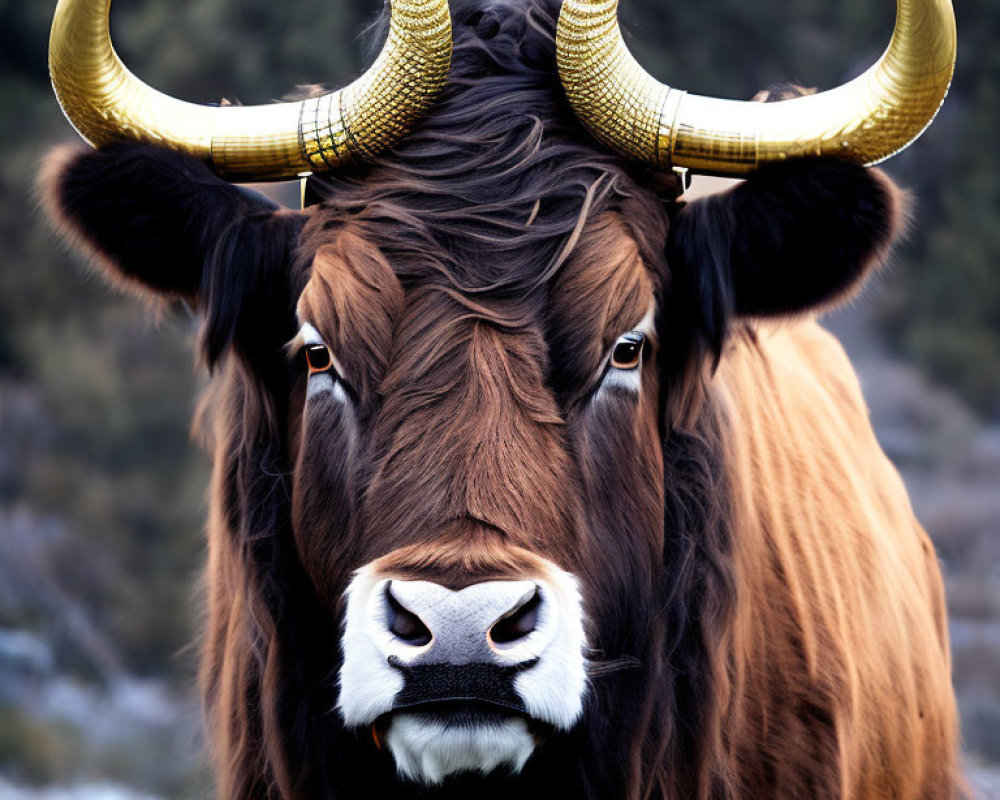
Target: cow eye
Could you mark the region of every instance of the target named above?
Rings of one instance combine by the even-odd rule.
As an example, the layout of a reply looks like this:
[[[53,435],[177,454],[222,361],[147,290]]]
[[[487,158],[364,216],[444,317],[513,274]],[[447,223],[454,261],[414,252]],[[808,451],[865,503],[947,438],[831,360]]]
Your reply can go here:
[[[323,344],[309,344],[304,348],[310,375],[328,372],[332,368],[333,364],[332,356],[327,346]]]
[[[624,370],[633,370],[639,367],[641,363],[645,341],[645,335],[637,330],[622,335],[616,342],[612,351],[611,364],[613,368]]]

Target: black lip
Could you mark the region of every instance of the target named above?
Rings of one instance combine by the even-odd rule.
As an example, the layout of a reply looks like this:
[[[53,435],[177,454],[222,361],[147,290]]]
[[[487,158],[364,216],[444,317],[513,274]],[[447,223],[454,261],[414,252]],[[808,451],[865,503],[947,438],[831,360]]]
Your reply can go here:
[[[393,709],[429,708],[437,704],[476,703],[527,716],[527,710],[523,701],[514,688],[514,680],[517,675],[533,665],[536,661],[514,666],[503,666],[487,663],[474,663],[457,665],[445,664],[433,664],[410,666],[391,656],[388,661],[391,666],[401,672],[404,678],[403,687],[394,698]]]
[[[424,711],[443,714],[448,714],[458,710],[481,710],[494,712],[499,711],[530,719],[523,704],[516,704],[494,699],[486,699],[474,696],[455,696],[451,697],[441,697],[428,700],[415,700],[408,702],[395,702],[391,713],[405,710],[410,711]]]
[[[492,701],[464,698],[447,698],[416,703],[409,705],[397,705],[390,711],[380,716],[373,725],[373,729],[379,731],[379,736],[384,737],[394,715],[402,712],[422,714],[440,721],[461,726],[483,725],[516,717],[525,720],[538,745],[544,742],[554,733],[555,728],[552,724],[532,717],[525,711]]]

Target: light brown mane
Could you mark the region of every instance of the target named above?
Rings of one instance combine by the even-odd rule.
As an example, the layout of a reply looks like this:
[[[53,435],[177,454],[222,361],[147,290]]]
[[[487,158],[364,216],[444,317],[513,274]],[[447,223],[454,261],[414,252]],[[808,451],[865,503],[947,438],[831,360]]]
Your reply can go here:
[[[731,709],[726,716],[728,759],[739,768],[742,785],[781,784],[794,796],[819,795],[819,778],[805,767],[826,764],[822,792],[861,797],[950,796],[957,767],[947,755],[956,751],[957,722],[952,704],[943,590],[933,545],[914,517],[903,483],[875,440],[857,380],[839,344],[812,322],[790,326],[758,326],[755,339],[735,343],[723,359],[713,389],[736,432],[725,447],[740,526],[734,533],[739,602],[733,628],[731,663],[735,667]],[[910,764],[905,772],[874,766],[880,764]],[[892,716],[877,710],[892,707]]]

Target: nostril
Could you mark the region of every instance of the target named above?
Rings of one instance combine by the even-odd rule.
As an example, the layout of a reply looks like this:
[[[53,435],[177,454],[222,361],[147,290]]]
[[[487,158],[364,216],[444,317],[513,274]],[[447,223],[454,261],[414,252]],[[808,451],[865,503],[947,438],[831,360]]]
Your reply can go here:
[[[513,644],[531,634],[537,626],[539,609],[541,602],[541,594],[536,590],[533,595],[525,602],[506,616],[497,621],[490,631],[490,638],[495,645]]]
[[[419,617],[404,607],[392,594],[391,587],[386,587],[386,594],[389,629],[392,634],[405,643],[414,646],[423,646],[430,642],[432,638],[431,632]]]

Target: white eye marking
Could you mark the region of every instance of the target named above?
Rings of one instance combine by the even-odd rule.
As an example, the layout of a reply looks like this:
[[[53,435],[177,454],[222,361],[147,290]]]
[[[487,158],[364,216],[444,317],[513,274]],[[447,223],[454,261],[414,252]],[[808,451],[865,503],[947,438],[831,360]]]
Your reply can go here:
[[[300,340],[303,345],[314,344],[325,344],[319,332],[310,324],[307,322],[302,324],[299,333]]]
[[[637,369],[624,370],[613,368],[609,368],[606,373],[597,394],[597,399],[604,398],[608,389],[622,390],[637,394],[641,388],[641,370]]]
[[[307,398],[312,398],[325,393],[332,393],[333,397],[339,402],[346,402],[348,398],[340,382],[335,380],[329,373],[323,373],[310,376],[307,386]]]

